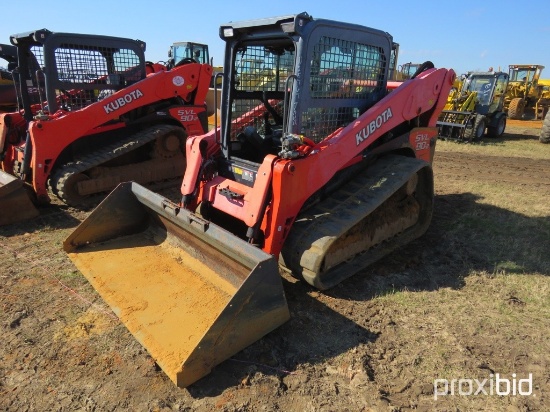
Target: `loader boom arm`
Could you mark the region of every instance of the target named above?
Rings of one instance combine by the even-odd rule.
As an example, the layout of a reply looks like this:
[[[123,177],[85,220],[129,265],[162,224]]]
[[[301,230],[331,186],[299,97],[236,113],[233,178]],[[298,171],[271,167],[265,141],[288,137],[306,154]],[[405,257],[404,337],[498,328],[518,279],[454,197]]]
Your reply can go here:
[[[355,121],[315,145],[305,157],[289,160],[267,156],[259,167],[261,172],[253,187],[219,176],[202,185],[202,201],[207,201],[217,209],[241,219],[250,227],[261,224],[265,231],[265,251],[276,256],[280,253],[283,244],[293,222],[307,199],[324,186],[339,171],[352,164],[361,160],[363,154],[373,143],[405,122],[418,122],[418,128],[412,130],[410,138],[416,156],[431,162],[437,133],[436,122],[454,80],[454,71],[443,69],[430,69],[412,80],[408,80],[368,110]],[[201,162],[199,145],[205,139],[210,147],[215,146],[215,131],[206,135],[188,140],[187,149],[188,164],[195,165],[194,173],[186,173],[182,190],[183,196],[192,194],[198,166]],[[262,213],[266,208],[266,203],[257,201],[266,198],[271,189],[273,202],[267,214]],[[239,200],[227,196],[227,192],[239,194]]]
[[[422,115],[429,115],[429,121],[411,130],[409,139],[417,157],[422,158],[431,163],[437,134],[436,122],[454,80],[453,70],[433,69],[424,74],[406,82],[400,87],[388,95],[351,124],[344,128],[334,136],[320,143],[306,158],[295,161],[284,160],[276,162],[273,174],[273,182],[274,200],[270,236],[266,238],[266,250],[277,256],[280,252],[291,225],[307,199],[326,184],[336,173],[348,164],[351,152],[358,156],[380,137],[404,122],[412,121]],[[299,194],[288,201],[281,202],[285,193]]]
[[[331,162],[328,168],[321,161],[316,164],[323,164],[323,169],[331,176],[344,166],[351,153],[358,155],[383,135],[389,132],[403,122],[407,122],[426,114],[432,112],[427,122],[418,123],[418,127],[435,127],[438,115],[444,106],[454,78],[454,72],[444,69],[430,69],[412,80],[406,82],[377,103],[354,122],[342,129],[333,136],[319,143],[315,149],[320,149],[324,147],[333,147],[325,154],[332,157],[334,148],[343,154],[342,159],[339,163],[335,164]]]

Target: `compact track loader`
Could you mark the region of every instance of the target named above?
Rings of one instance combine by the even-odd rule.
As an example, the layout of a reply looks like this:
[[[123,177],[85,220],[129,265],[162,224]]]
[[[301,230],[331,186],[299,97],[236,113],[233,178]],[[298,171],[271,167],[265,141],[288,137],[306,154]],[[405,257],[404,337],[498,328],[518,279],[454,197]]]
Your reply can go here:
[[[436,122],[456,76],[452,70],[436,69],[427,61],[414,76],[389,93],[387,87],[393,42],[389,33],[362,26],[315,18],[305,13],[295,15],[232,23],[220,27],[220,37],[226,42],[220,128],[186,140],[187,165],[181,189],[182,200],[179,205],[132,182],[119,185],[63,243],[66,253],[177,386],[187,386],[209,373],[214,366],[285,322],[290,317],[278,269],[286,270],[321,290],[337,284],[398,247],[424,234],[431,221],[434,194],[432,166],[437,134]],[[244,62],[262,60],[257,79]]]
[[[180,183],[185,169],[185,138],[208,131],[206,101],[213,68],[208,64],[200,64],[191,59],[169,70],[163,65],[145,61],[145,43],[137,40],[105,36],[51,32],[45,29],[11,36],[11,43],[17,47],[18,60],[17,67],[13,72],[19,95],[20,110],[0,115],[0,182],[22,181],[19,199],[29,187],[37,203],[50,202],[48,190],[70,206],[86,207],[97,202],[121,182],[133,180],[143,184]],[[13,223],[21,218],[10,206],[10,198],[4,197],[0,188],[0,224]],[[10,209],[15,213],[7,216]]]

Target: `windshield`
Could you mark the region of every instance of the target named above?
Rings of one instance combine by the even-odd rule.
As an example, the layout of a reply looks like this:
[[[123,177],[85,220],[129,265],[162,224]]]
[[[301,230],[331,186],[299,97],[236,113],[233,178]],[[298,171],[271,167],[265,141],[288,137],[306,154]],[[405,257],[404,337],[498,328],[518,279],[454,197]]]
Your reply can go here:
[[[183,44],[174,45],[173,50],[173,57],[176,64],[187,58],[188,59],[192,59],[200,63],[207,64],[209,61],[208,51],[206,47],[202,45],[190,43],[185,43]]]
[[[471,78],[467,79],[465,83],[465,91],[473,91],[477,92],[477,99],[480,104],[484,105],[488,105],[491,99],[491,95],[495,79],[493,76],[478,76]]]
[[[405,78],[410,78],[413,76],[420,66],[420,64],[416,64],[408,63],[403,65],[403,74],[408,77]]]
[[[535,69],[511,69],[510,72],[510,81],[526,81],[530,82],[533,80],[535,73]]]

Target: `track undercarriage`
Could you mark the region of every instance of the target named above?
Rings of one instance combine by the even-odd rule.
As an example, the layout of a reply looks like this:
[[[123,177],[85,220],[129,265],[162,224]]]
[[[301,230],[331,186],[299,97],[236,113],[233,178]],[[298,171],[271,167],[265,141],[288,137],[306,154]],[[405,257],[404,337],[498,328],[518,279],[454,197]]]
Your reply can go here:
[[[64,202],[72,206],[87,206],[98,202],[100,196],[112,190],[120,183],[127,181],[133,181],[143,184],[153,183],[160,185],[171,180],[177,184],[176,178],[181,178],[185,169],[185,158],[183,152],[183,146],[186,136],[185,132],[181,127],[166,125],[160,125],[151,127],[101,149],[80,157],[75,160],[60,167],[52,175],[50,186],[51,190]],[[147,159],[134,160],[132,155],[147,145],[151,146],[148,151]]]
[[[433,206],[433,181],[431,168],[427,163],[417,159],[399,156],[387,156],[332,194],[300,215],[295,222],[281,253],[280,263],[283,268],[302,278],[312,285],[323,290],[334,286],[399,247],[422,235],[429,225]]]

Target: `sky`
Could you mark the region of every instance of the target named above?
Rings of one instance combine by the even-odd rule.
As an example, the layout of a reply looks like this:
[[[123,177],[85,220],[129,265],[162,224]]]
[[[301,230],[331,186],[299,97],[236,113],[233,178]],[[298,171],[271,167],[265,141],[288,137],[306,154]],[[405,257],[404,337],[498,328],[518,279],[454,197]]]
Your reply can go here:
[[[96,34],[124,37],[146,41],[146,59],[154,62],[167,60],[167,53],[171,43],[179,41],[191,41],[208,44],[211,58],[217,67],[223,64],[224,44],[219,36],[219,27],[224,23],[268,17],[297,14],[305,11],[315,18],[322,18],[364,25],[388,32],[400,46],[398,65],[409,62],[420,63],[430,59],[436,67],[454,69],[459,75],[468,71],[486,71],[491,67],[508,72],[508,64],[541,64],[546,67],[541,78],[550,78],[550,20],[547,13],[548,0],[539,0],[522,2],[505,0],[419,1],[373,1],[369,0],[349,1],[306,0],[298,1],[279,0],[266,2],[250,1],[211,0],[207,2],[178,0],[144,1],[102,0],[61,2],[57,8],[55,2],[20,0],[3,2],[1,10],[0,43],[9,44],[9,35],[45,28],[53,32]],[[0,59],[0,67],[6,63]]]

